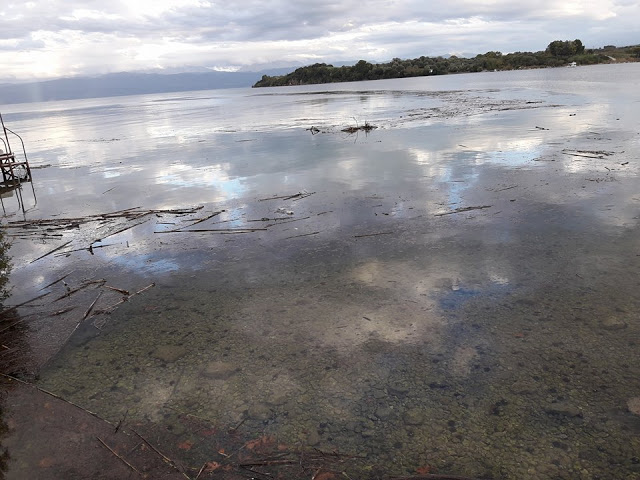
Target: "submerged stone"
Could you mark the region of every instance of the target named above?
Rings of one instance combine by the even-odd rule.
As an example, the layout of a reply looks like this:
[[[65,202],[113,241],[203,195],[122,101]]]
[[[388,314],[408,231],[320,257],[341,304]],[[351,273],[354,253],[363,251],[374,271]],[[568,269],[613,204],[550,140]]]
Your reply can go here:
[[[375,412],[375,416],[380,420],[386,420],[391,416],[392,412],[391,408],[385,407],[378,407]]]
[[[226,362],[218,361],[214,361],[207,364],[203,370],[202,373],[203,376],[214,379],[228,379],[237,372],[237,368],[233,364]]]
[[[630,412],[636,415],[640,415],[640,397],[632,397],[634,398],[630,398],[627,402],[627,407],[629,411]]]
[[[317,431],[313,430],[307,434],[307,444],[311,446],[314,446],[320,443],[321,439],[321,438]]]
[[[584,413],[577,407],[563,402],[561,403],[553,403],[549,405],[545,408],[545,412],[551,415],[572,418],[582,418]]]
[[[162,345],[157,347],[154,351],[152,355],[156,358],[168,363],[172,363],[184,356],[187,352],[186,348],[181,346],[171,345]]]
[[[387,386],[387,390],[389,394],[396,396],[403,396],[407,394],[410,390],[409,386],[401,382],[397,381],[393,381]]]
[[[421,425],[425,422],[425,418],[424,413],[419,408],[413,408],[406,411],[403,416],[403,420],[406,425],[416,426]]]
[[[628,325],[625,321],[618,317],[613,316],[604,319],[600,321],[600,325],[603,329],[611,331],[620,330],[626,329]]]

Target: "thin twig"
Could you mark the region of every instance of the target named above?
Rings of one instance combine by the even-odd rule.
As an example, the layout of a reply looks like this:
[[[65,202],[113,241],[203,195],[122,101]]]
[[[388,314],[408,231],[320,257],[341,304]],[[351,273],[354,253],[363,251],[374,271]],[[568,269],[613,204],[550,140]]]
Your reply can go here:
[[[95,300],[94,300],[86,311],[81,321],[84,321],[91,313],[95,305],[102,295],[103,293],[101,290],[97,296]]]
[[[56,256],[64,256],[75,252],[88,250],[92,255],[94,249],[103,248],[111,246],[117,245],[117,243],[112,243],[114,244],[109,244],[93,246],[93,244],[88,247],[84,247],[76,249],[63,251],[61,252],[56,253]]]
[[[311,217],[309,216],[300,218],[294,219],[292,219],[288,221],[284,221],[273,224],[269,224],[265,226],[268,227],[269,227],[277,225],[282,225],[290,223],[292,223],[308,219]]]
[[[114,287],[112,287],[107,285],[103,285],[103,287],[109,289],[123,294],[124,295],[129,296],[130,294],[130,292],[126,290]]]
[[[154,282],[149,285],[136,292],[129,296],[131,297],[137,295],[138,295],[155,286],[155,282]]]
[[[272,474],[264,472],[261,472],[248,467],[240,467],[240,468],[249,472],[250,472],[255,475],[260,475],[264,476],[268,478],[272,478],[273,476]],[[256,478],[254,477],[252,475],[252,478]]]
[[[113,236],[140,225],[148,221],[150,219],[147,219],[129,226],[125,227],[114,232],[107,234],[109,235],[104,236],[100,239],[94,241],[93,243],[94,243],[98,241],[102,241],[107,238]]]
[[[474,478],[454,475],[438,474],[422,474],[424,475],[394,477],[389,480],[481,480]]]
[[[184,229],[197,224],[201,223],[214,217],[226,211],[227,210],[222,210],[215,212],[212,214],[196,221],[195,222],[185,226],[182,226],[181,229]]]
[[[176,412],[181,415],[182,415],[195,418],[206,422],[210,425],[214,424],[213,423],[210,419],[193,414],[181,411],[175,408],[165,404],[165,408],[167,408]]]
[[[210,232],[216,232],[220,233],[227,232],[237,232],[242,233],[258,231],[266,231],[268,228],[239,228],[233,229],[232,227],[228,229],[202,229],[180,230],[153,231],[156,233],[187,233]]]
[[[102,284],[106,283],[106,279],[101,279],[99,280],[98,280],[86,282],[75,288],[68,291],[63,295],[57,298],[53,301],[54,303],[65,298],[70,296],[79,291],[92,285],[101,284]]]
[[[207,462],[205,462],[200,469],[196,477],[195,476],[195,480],[197,480],[201,477],[200,476],[206,467],[207,466]]]
[[[311,192],[309,193],[308,193],[298,196],[291,201],[297,201],[310,196],[316,193],[317,192]]]
[[[114,304],[101,310],[103,314],[110,314],[112,310],[116,308],[118,306],[126,302],[126,300],[127,302],[129,297],[123,297],[121,300]]]
[[[567,155],[578,157],[581,157],[593,159],[602,159],[605,157],[601,155],[596,156],[586,155],[575,153],[564,151],[563,151],[560,153]]]
[[[186,478],[190,480],[190,478],[175,462],[165,455],[141,435],[137,431],[129,429],[136,435],[147,445],[156,453],[167,463],[173,468],[180,473]]]
[[[57,247],[43,255],[31,261],[30,264],[31,264],[61,249],[65,247],[71,243],[73,241],[69,241]]]
[[[117,433],[120,428],[125,421],[127,416],[129,412],[128,408],[122,418],[122,419],[119,420],[115,427],[114,432],[115,433]]]
[[[276,459],[272,460],[267,460],[244,463],[239,464],[238,466],[243,467],[263,466],[282,465],[295,464],[299,462],[297,460],[285,459]]]
[[[501,189],[495,190],[495,192],[499,192],[509,190],[517,187],[520,185],[511,185],[513,186],[506,187]]]
[[[299,197],[308,196],[314,194],[315,192],[310,193],[302,192],[298,192],[298,193],[291,195],[287,195],[268,197],[269,198],[258,199],[259,202],[273,200],[277,199],[281,199],[285,200],[292,199]]]
[[[23,317],[18,320],[10,325],[0,330],[0,334],[5,332],[6,331],[11,329],[15,326],[21,323],[27,319],[27,317]]]
[[[99,217],[107,218],[115,216],[119,216],[122,214],[141,208],[141,206],[136,206],[138,207],[132,207],[125,209],[117,211],[101,214],[100,213]]]
[[[149,285],[138,291],[131,294],[127,293],[121,300],[114,304],[106,308],[102,309],[102,313],[109,313],[118,306],[128,301],[132,296],[138,295],[155,286],[155,281]],[[121,293],[127,292],[125,290],[117,289],[110,287],[104,286]]]
[[[135,472],[142,477],[144,477],[144,475],[140,472],[137,469],[121,456],[105,443],[103,440],[96,436],[97,440],[106,448],[117,458],[120,460],[131,469]]]
[[[356,455],[346,454],[342,454],[336,451],[328,452],[318,449],[320,448],[313,447],[313,450],[323,456],[328,456],[340,458],[353,459],[362,459],[366,458],[366,456]]]
[[[112,426],[114,425],[109,421],[101,417],[96,413],[89,410],[77,404],[58,395],[29,382],[27,382],[11,375],[0,372],[0,376],[2,376],[8,379],[13,380],[28,386],[32,387],[41,392],[59,400],[63,402],[73,406],[94,417]]]
[[[308,236],[315,235],[321,233],[318,231],[314,232],[305,234],[296,235],[294,236],[286,237],[283,239],[290,239],[295,238]]]
[[[459,207],[451,211],[437,214],[433,215],[437,217],[454,214],[464,212],[483,209],[490,208],[493,206],[491,205],[484,205],[482,206]]]
[[[290,217],[276,217],[272,218],[264,217],[260,219],[251,219],[246,221],[249,222],[262,222],[271,221],[286,220],[290,220]]]
[[[74,270],[72,270],[60,278],[46,285],[39,290],[43,290],[54,285],[59,282],[63,280],[72,273],[73,273]]]
[[[391,234],[395,233],[391,231],[392,232],[381,232],[370,234],[354,235],[354,238],[359,238],[375,236]]]
[[[245,416],[237,425],[228,429],[228,433],[231,434],[235,433],[241,425],[243,425],[248,419],[249,418]]]
[[[0,312],[0,316],[1,316],[20,307],[37,300],[46,296],[50,294],[52,292],[48,292],[43,294],[14,306]]]

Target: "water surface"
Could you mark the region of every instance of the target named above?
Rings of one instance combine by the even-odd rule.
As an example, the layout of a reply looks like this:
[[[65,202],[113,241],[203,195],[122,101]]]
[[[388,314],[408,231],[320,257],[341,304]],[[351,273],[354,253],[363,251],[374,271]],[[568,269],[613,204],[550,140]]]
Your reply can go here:
[[[163,210],[202,206],[194,214],[148,214],[139,225],[105,238],[131,222],[90,222],[58,231],[59,238],[13,228],[14,301],[26,300],[66,272],[74,271],[65,281],[72,287],[92,278],[132,292],[154,282],[154,286],[105,315],[99,312],[119,299],[109,290],[96,303],[97,314],[75,327],[100,290],[100,283],[59,302],[43,301],[44,313],[76,305],[76,309],[52,319],[41,313],[27,318],[23,341],[32,351],[17,372],[26,378],[38,372],[37,384],[114,422],[123,419],[157,432],[157,443],[174,450],[193,478],[204,461],[225,462],[225,455],[211,453],[240,441],[223,433],[236,428],[243,441],[272,434],[285,452],[306,447],[358,456],[345,471],[354,478],[434,472],[497,479],[639,478],[640,419],[634,401],[640,395],[638,349],[640,268],[638,162],[638,65],[616,65],[252,90],[242,89],[5,106],[5,121],[25,138],[34,170],[35,197],[24,215],[6,198],[7,221],[82,217],[131,208]],[[13,438],[9,478],[28,475],[38,448]],[[203,419],[220,430],[213,437],[184,426],[186,414]],[[366,123],[379,128],[350,135],[341,129]],[[62,282],[49,287],[52,300],[65,293]],[[54,468],[39,471],[40,478],[56,478]],[[310,478],[308,472],[287,472],[288,478]],[[70,240],[58,253],[30,262]],[[194,448],[175,450],[187,440]]]

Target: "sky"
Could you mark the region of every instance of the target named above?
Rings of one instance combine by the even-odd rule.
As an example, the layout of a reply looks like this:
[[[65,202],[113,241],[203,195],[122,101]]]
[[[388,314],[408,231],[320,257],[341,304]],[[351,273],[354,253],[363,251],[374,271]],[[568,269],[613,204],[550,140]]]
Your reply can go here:
[[[4,0],[0,6],[0,80],[8,82],[155,69],[173,72],[198,67],[217,70],[257,70],[273,67],[305,65],[318,62],[388,61],[394,58],[447,55],[469,56],[490,51],[543,51],[551,41],[581,39],[587,48],[639,44],[640,0],[540,0],[527,2],[500,0],[453,0],[433,2],[422,0],[264,0],[228,0],[223,2],[210,0],[8,0]]]

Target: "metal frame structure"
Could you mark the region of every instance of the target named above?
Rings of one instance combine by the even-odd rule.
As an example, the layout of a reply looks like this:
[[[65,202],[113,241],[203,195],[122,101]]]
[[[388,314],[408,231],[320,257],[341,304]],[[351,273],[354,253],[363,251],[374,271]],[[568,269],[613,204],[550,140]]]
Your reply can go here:
[[[4,145],[4,149],[0,154],[0,168],[2,172],[3,179],[2,186],[5,187],[13,186],[22,182],[31,182],[31,171],[29,165],[23,140],[19,135],[5,126],[1,113],[0,114],[0,123],[2,127],[2,132],[3,136],[0,139]],[[22,145],[23,159],[17,160],[16,154],[12,151],[9,139],[9,134],[13,135],[19,139]]]
[[[24,142],[20,135],[5,126],[1,112],[0,114],[0,124],[2,128],[2,132],[0,132],[0,169],[2,173],[2,180],[0,183],[0,200],[2,194],[15,190],[20,208],[25,211],[24,204],[21,193],[21,185],[25,182],[30,182],[33,190],[32,178],[25,147]],[[11,147],[10,140],[11,135],[19,139],[22,147],[22,153],[18,153],[18,158]],[[35,189],[34,191],[34,202],[35,200]],[[4,211],[4,201],[2,205]]]

